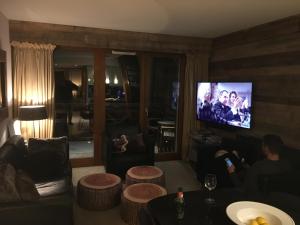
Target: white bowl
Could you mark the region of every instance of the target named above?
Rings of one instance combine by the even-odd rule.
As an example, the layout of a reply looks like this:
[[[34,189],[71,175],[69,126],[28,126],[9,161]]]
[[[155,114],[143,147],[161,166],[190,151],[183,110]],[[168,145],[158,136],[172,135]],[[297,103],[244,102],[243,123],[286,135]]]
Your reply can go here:
[[[291,217],[286,213],[279,209],[269,205],[257,202],[245,201],[239,201],[241,202],[236,202],[231,204],[226,208],[226,212],[229,218],[235,223],[239,225],[246,225],[250,224],[251,219],[254,219],[258,217],[262,217],[265,218],[270,225],[295,225],[295,223]]]

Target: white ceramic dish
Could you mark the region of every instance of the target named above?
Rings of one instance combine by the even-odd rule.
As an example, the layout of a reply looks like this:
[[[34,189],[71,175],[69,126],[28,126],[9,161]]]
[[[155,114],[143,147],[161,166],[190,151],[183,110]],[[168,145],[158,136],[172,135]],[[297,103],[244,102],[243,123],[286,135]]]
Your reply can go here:
[[[235,223],[239,225],[246,225],[250,224],[250,220],[255,218],[258,217],[263,217],[267,220],[270,225],[295,225],[295,223],[291,217],[286,213],[279,209],[269,205],[257,202],[245,201],[239,201],[241,202],[236,202],[231,204],[226,208],[226,212],[229,218]]]

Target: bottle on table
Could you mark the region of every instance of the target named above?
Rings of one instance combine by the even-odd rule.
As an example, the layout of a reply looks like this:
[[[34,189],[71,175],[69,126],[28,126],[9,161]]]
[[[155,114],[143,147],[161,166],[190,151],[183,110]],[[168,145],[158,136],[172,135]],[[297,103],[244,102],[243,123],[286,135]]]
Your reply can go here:
[[[184,196],[182,188],[180,188],[182,187],[178,188],[177,197],[176,195],[175,201],[177,213],[177,218],[179,219],[183,219],[184,215]]]

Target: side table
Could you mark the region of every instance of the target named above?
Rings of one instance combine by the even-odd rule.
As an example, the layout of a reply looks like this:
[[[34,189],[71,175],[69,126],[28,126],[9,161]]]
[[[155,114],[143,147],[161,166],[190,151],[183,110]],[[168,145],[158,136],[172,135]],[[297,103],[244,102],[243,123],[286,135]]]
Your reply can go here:
[[[88,175],[80,179],[78,183],[77,190],[77,194],[79,206],[83,208],[94,210],[104,210],[109,209],[119,204],[122,187],[121,178],[113,174],[105,173],[94,174]]]

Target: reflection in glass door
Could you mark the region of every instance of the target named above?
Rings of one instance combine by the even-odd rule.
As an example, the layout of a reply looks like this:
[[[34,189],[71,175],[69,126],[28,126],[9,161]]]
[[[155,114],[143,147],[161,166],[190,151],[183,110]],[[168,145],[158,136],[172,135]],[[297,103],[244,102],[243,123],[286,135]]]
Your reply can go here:
[[[126,128],[132,128],[134,127],[138,129],[139,125],[139,117],[140,95],[140,73],[138,60],[136,55],[130,55],[110,54],[105,57],[105,92],[106,114],[106,130],[116,132],[112,129],[122,127],[122,129],[126,130]]]
[[[156,133],[156,139],[155,152],[156,154],[173,153],[178,153],[177,150],[177,118],[179,94],[180,84],[179,86],[180,64],[178,58],[174,57],[154,56],[156,57],[152,57],[150,71],[151,69],[149,80],[150,84],[149,89],[148,110],[148,127]]]
[[[94,158],[93,130],[93,123],[94,77],[94,57],[93,52],[77,50],[57,49],[54,53],[55,77],[55,108],[54,131],[54,137],[67,136],[69,140],[70,157],[71,159]]]

